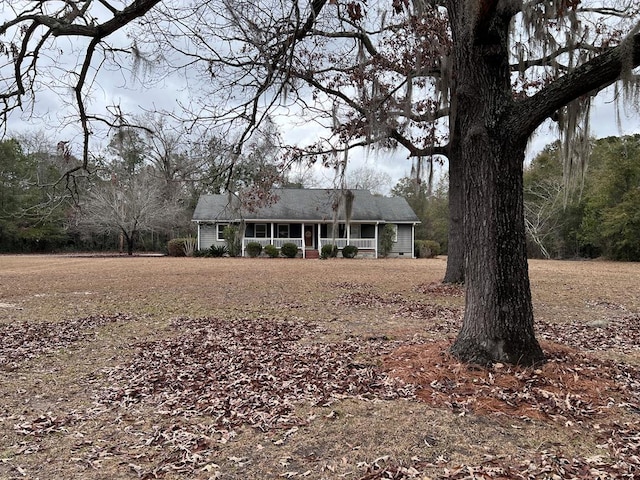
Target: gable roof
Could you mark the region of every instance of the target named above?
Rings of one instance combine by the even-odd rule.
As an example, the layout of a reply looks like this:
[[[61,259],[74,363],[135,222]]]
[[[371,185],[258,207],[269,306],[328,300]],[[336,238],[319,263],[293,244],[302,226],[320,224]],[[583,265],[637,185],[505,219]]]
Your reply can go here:
[[[254,211],[242,210],[236,197],[230,198],[229,194],[201,195],[191,220],[198,222],[215,222],[247,220],[254,221],[270,221],[331,222],[334,218],[334,206],[338,204],[338,220],[344,220],[344,199],[341,199],[341,191],[333,189],[284,189],[273,190],[276,199],[272,204],[259,208]],[[354,194],[351,221],[368,221],[402,223],[419,223],[419,219],[403,197],[385,197],[373,195],[367,190],[350,190]]]

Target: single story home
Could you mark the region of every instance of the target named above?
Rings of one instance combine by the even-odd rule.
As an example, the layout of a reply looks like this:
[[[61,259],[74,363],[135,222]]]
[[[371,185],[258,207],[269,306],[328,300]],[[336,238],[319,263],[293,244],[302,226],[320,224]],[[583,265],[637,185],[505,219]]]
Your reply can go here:
[[[225,245],[223,233],[225,226],[236,225],[242,228],[242,256],[249,242],[258,242],[264,246],[270,244],[279,248],[285,243],[293,243],[298,246],[303,258],[317,258],[324,244],[334,244],[340,249],[347,245],[358,247],[358,256],[378,258],[379,254],[381,233],[386,224],[392,224],[394,232],[394,242],[388,257],[414,257],[414,245],[415,227],[420,220],[404,198],[373,195],[367,190],[309,189],[284,188],[272,191],[271,200],[267,205],[251,209],[243,207],[237,196],[226,194],[204,195],[200,197],[192,218],[197,225],[197,245],[200,250],[207,249],[213,245]],[[351,214],[346,222],[348,209]]]

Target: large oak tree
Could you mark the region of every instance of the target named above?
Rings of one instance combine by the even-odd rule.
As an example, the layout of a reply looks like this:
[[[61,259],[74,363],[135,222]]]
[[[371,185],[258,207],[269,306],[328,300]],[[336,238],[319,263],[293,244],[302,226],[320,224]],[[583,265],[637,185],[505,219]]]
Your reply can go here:
[[[273,1],[250,2],[219,0],[188,2],[152,0],[119,1],[95,0],[42,1],[18,2],[0,29],[1,49],[10,61],[1,66],[0,95],[6,114],[37,98],[43,54],[55,51],[57,38],[86,38],[71,85],[87,151],[93,122],[99,117],[86,109],[90,73],[127,49],[134,65],[155,61],[167,69],[191,71],[190,81],[202,95],[192,100],[193,121],[227,122],[240,125],[236,152],[269,112],[286,107],[329,128],[330,135],[316,143],[314,154],[329,157],[360,144],[402,145],[417,159],[445,155],[449,161],[451,224],[449,281],[460,276],[463,260],[467,294],[464,324],[451,350],[462,360],[481,363],[500,362],[534,364],[544,358],[535,337],[525,244],[522,183],[523,164],[527,140],[546,119],[554,118],[569,135],[564,141],[567,160],[577,144],[571,134],[579,132],[592,95],[623,78],[626,92],[633,91],[633,69],[640,64],[640,29],[637,2],[581,0],[443,0],[437,1],[381,0],[374,5],[355,0]],[[135,27],[137,40],[126,48],[109,42],[116,33],[128,25]],[[160,47],[162,54],[144,56]]]

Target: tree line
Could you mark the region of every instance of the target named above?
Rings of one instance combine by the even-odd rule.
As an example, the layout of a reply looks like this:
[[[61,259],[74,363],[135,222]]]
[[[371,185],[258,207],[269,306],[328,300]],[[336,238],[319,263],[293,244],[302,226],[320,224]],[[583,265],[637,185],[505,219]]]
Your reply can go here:
[[[588,167],[580,178],[567,177],[563,167],[562,143],[554,142],[545,147],[524,170],[524,204],[528,257],[552,259],[587,259],[601,257],[617,261],[640,261],[640,164],[640,134],[618,137],[608,137],[591,141],[591,150],[587,160]],[[418,182],[415,178],[404,177],[392,188],[391,195],[405,197],[422,222],[416,229],[416,240],[434,240],[440,244],[442,254],[446,253],[449,227],[448,184],[446,177],[431,189],[426,182]]]
[[[548,258],[588,258],[603,257],[614,260],[629,261],[640,261],[640,133],[630,136],[605,138],[594,141],[584,176],[571,184],[567,183],[563,171],[561,145],[557,142],[547,146],[532,162],[524,173],[525,215],[529,256]]]
[[[94,174],[76,177],[74,186],[59,182],[67,168],[78,160],[65,154],[64,148],[47,141],[39,134],[0,141],[0,252],[44,252],[60,250],[163,250],[169,238],[190,234],[190,218],[198,198],[202,193],[222,193],[227,188],[269,188],[257,181],[266,176],[279,186],[300,187],[317,186],[313,176],[300,177],[292,181],[279,169],[277,147],[272,139],[259,141],[228,178],[230,149],[218,138],[210,138],[206,145],[182,145],[159,124],[153,133],[131,129],[115,132],[106,148],[92,166]],[[603,257],[623,261],[640,261],[640,152],[640,134],[594,140],[588,162],[589,167],[579,181],[566,182],[560,142],[547,145],[524,170],[524,198],[528,253],[530,258],[566,259]],[[440,253],[447,254],[449,227],[448,183],[446,176],[433,186],[408,175],[400,179],[391,190],[391,195],[405,198],[422,221],[416,228],[416,240],[432,240],[440,244]],[[346,187],[379,191],[390,179],[371,168],[351,169],[345,180]]]
[[[66,174],[83,161],[71,154],[72,148],[64,142],[54,142],[45,138],[44,134],[28,134],[0,141],[0,252],[29,252],[119,250],[132,254],[134,250],[163,251],[169,239],[191,233],[191,217],[199,196],[206,193],[241,192],[276,184],[281,175],[281,168],[277,164],[276,129],[269,129],[249,144],[245,154],[233,157],[230,144],[218,136],[195,140],[169,126],[159,117],[151,117],[141,124],[144,128],[128,128],[117,130],[110,138],[106,147],[93,156],[86,169],[81,169],[71,176]]]

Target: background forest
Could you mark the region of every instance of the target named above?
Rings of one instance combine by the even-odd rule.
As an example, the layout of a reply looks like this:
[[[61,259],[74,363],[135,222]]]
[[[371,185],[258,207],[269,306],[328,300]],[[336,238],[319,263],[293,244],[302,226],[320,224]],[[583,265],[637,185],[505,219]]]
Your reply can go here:
[[[127,250],[164,251],[168,240],[191,232],[190,220],[198,198],[202,193],[239,192],[262,187],[265,182],[271,184],[277,176],[276,149],[271,142],[276,134],[268,129],[254,141],[240,158],[232,157],[228,143],[216,136],[185,142],[182,136],[163,123],[161,119],[149,118],[142,129],[121,129],[111,137],[108,145],[92,162],[87,170],[83,169],[81,160],[72,155],[68,143],[52,143],[39,134],[0,141],[0,252],[26,252]]]
[[[49,144],[39,135],[0,141],[0,252],[98,251],[123,250],[164,251],[169,238],[189,234],[191,213],[200,194],[264,187],[268,183],[292,187],[316,187],[312,177],[289,179],[280,175],[273,130],[254,143],[229,177],[231,161],[230,147],[218,138],[210,138],[196,145],[183,145],[165,129],[156,127],[153,135],[146,135],[144,130],[125,130],[112,137],[108,146],[92,167],[92,174],[76,177],[73,185],[60,181],[66,171],[80,161],[69,154],[67,144]],[[565,179],[577,177],[563,170],[559,143],[548,145],[526,168],[524,177],[525,209],[529,256],[533,258],[587,258],[604,257],[615,260],[640,261],[640,133],[632,136],[606,138],[593,141],[592,150],[584,176],[568,184]],[[448,230],[447,178],[432,186],[405,176],[391,189],[391,195],[405,197],[423,223],[416,227],[416,240],[435,240],[446,255]],[[347,177],[347,186],[380,190],[380,179],[371,180],[373,172],[364,170]]]
[[[588,258],[603,257],[614,260],[631,261],[640,261],[640,134],[630,136],[604,138],[595,141],[584,175],[572,184],[568,184],[565,180],[570,172],[563,172],[558,143],[547,146],[541,154],[536,157],[525,173],[525,216],[529,246],[529,256],[551,258]]]

